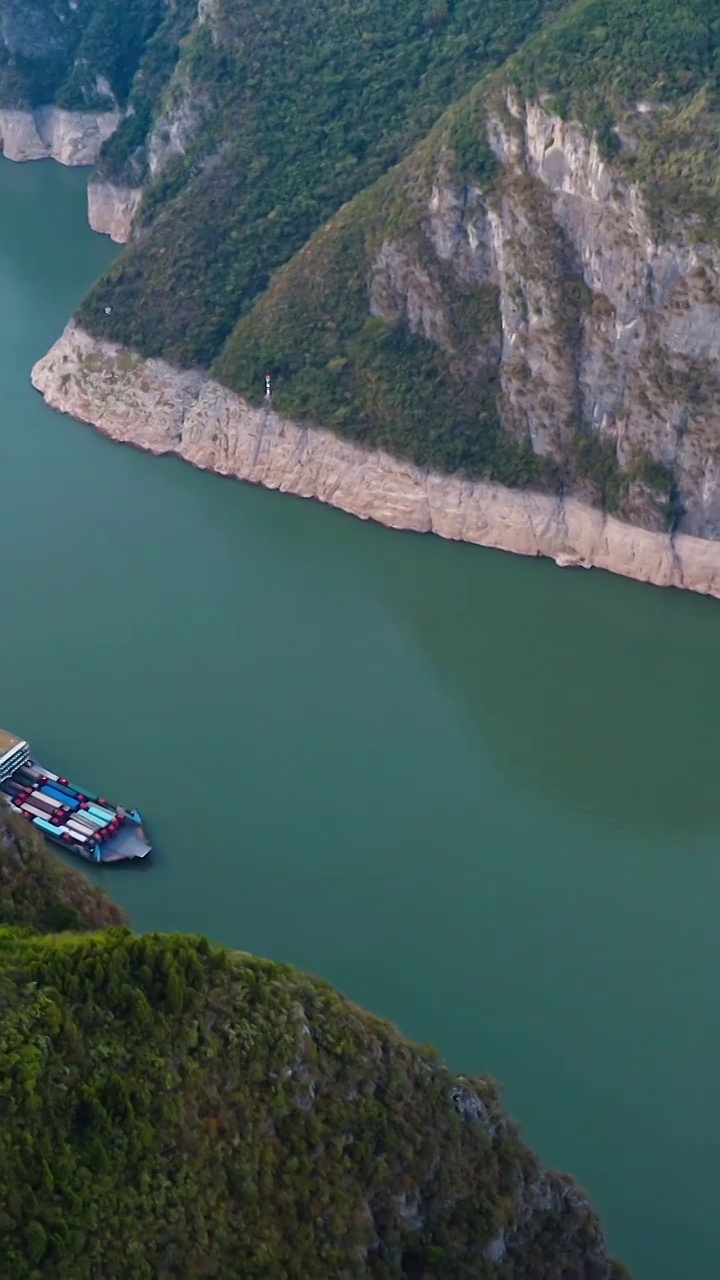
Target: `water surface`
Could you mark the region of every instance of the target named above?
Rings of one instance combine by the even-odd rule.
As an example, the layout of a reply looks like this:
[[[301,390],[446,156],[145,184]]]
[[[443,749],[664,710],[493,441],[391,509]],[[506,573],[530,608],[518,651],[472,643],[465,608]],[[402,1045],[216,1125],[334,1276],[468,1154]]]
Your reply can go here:
[[[119,447],[46,409],[26,378],[113,249],[84,224],[84,175],[49,165],[0,166],[0,568],[3,606],[0,633],[0,722],[26,735],[49,766],[146,812],[159,855],[149,872],[95,872],[140,929],[186,929],[318,972],[417,1039],[435,1042],[458,1070],[495,1073],[532,1146],[587,1185],[620,1253],[640,1280],[715,1275],[716,1157],[720,1149],[717,908],[720,897],[718,786],[720,604],[702,599],[371,526],[313,504],[260,491]]]

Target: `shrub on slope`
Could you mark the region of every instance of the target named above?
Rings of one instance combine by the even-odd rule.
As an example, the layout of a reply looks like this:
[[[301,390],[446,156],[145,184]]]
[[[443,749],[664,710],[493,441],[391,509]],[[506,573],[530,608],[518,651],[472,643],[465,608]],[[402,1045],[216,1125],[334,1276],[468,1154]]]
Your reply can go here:
[[[571,1180],[544,1173],[500,1112],[491,1081],[456,1078],[429,1052],[415,1049],[388,1026],[347,1003],[328,986],[276,964],[211,949],[203,939],[175,936],[134,937],[124,929],[89,937],[40,938],[0,929],[0,1253],[3,1274],[18,1280],[75,1280],[103,1276],[300,1280],[352,1277],[507,1280],[511,1278],[607,1280],[621,1274],[609,1259],[597,1221]]]
[[[428,4],[427,0],[347,0],[329,5],[319,0],[266,0],[249,6],[236,0],[213,0],[187,40],[164,104],[172,117],[173,102],[187,104],[195,117],[183,155],[168,155],[147,191],[142,215],[146,233],[129,247],[85,301],[79,315],[82,325],[146,355],[160,355],[181,365],[209,368],[235,324],[285,261],[344,203],[392,166],[425,134],[439,114],[487,69],[499,65],[540,22],[550,0],[458,0]],[[128,155],[135,144],[138,114],[131,94],[132,117],[119,134],[100,163],[103,176],[126,182]],[[158,124],[161,146],[167,112]],[[144,63],[135,85],[144,86]]]
[[[48,851],[39,833],[24,820],[12,816],[0,800],[0,924],[29,927],[42,932],[57,932],[61,930],[93,930],[125,923],[123,914],[100,889],[92,886],[80,872],[65,866],[56,856]]]

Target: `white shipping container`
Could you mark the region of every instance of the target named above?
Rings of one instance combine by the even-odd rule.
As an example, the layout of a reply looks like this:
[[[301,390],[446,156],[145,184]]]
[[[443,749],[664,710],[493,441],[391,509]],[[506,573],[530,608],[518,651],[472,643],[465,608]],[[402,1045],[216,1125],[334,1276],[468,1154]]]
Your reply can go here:
[[[68,826],[59,828],[61,832],[66,832],[76,843],[85,843],[88,838],[86,834],[73,829]]]
[[[51,806],[53,808],[61,807],[61,802],[41,792],[33,791],[31,797],[32,798],[36,798],[46,804]]]
[[[86,837],[93,835],[94,833],[85,826],[75,822],[74,820],[69,820],[66,824],[67,828]]]
[[[46,811],[44,811],[28,802],[25,802],[22,807],[22,813],[29,813],[36,817],[39,817],[48,822],[48,815]]]

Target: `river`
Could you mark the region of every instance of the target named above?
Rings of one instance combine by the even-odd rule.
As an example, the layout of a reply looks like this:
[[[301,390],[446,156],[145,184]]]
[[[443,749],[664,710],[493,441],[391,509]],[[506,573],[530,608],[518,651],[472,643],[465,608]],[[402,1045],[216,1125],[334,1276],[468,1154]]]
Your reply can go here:
[[[590,1192],[617,1250],[640,1280],[714,1275],[720,1037],[717,994],[720,831],[718,780],[720,604],[613,578],[370,526],[315,504],[261,491],[123,448],[46,409],[27,381],[31,363],[49,347],[84,290],[115,252],[84,223],[84,175],[47,164],[18,166],[0,163],[0,563],[4,603],[0,642],[0,723],[25,735],[49,766],[144,811],[159,852],[151,869],[94,872],[140,929],[191,931],[314,971],[418,1040],[435,1042],[455,1069],[496,1074],[530,1144],[552,1165],[572,1172]]]

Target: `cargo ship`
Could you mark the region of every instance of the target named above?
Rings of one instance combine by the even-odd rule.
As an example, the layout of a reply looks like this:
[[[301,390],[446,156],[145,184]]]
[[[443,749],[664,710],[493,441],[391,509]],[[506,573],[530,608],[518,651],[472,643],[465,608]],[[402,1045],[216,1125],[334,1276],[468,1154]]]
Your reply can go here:
[[[28,742],[0,729],[0,791],[6,799],[11,811],[27,819],[50,841],[94,863],[111,863],[146,858],[151,851],[139,811],[124,809],[48,770],[32,758]]]

